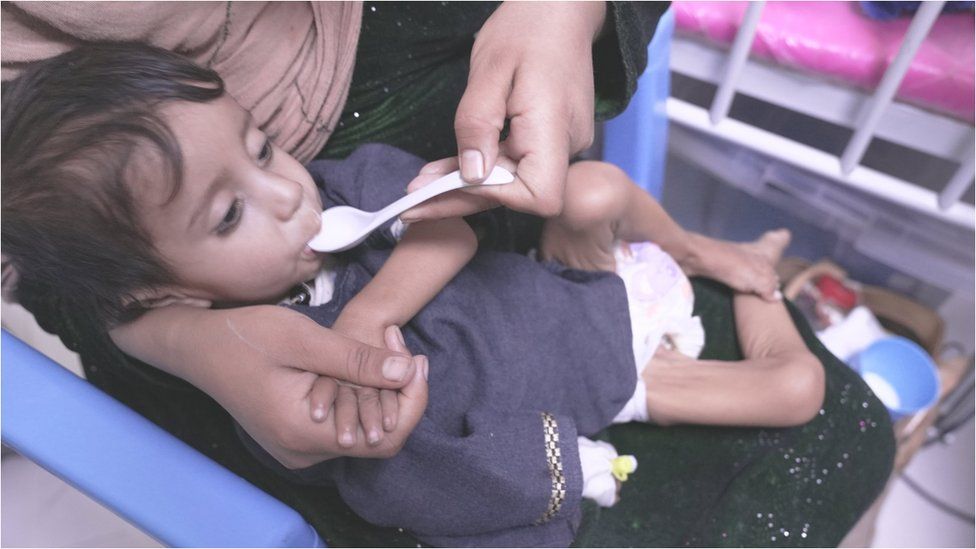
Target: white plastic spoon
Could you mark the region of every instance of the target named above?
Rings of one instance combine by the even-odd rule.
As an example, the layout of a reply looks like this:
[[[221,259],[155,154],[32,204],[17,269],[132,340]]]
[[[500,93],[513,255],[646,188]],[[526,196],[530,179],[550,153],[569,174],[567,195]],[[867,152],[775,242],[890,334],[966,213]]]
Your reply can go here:
[[[338,206],[326,209],[321,215],[321,229],[308,243],[309,248],[321,252],[337,252],[349,249],[360,243],[373,231],[401,213],[437,195],[467,186],[486,185],[497,185],[510,183],[515,180],[513,174],[503,168],[496,166],[481,184],[468,184],[462,180],[459,170],[438,179],[417,191],[410,193],[377,212],[368,212],[348,206]]]

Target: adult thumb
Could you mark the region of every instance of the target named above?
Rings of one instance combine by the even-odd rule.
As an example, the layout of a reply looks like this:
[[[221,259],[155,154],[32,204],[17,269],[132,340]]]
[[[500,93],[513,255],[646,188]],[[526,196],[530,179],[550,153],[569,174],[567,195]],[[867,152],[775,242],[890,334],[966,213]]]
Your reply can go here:
[[[413,378],[416,365],[408,353],[378,348],[358,341],[333,330],[317,326],[313,324],[308,326],[301,361],[294,365],[302,369],[331,377],[354,384],[384,389],[399,389]]]
[[[498,76],[506,71],[498,71],[494,74],[487,74],[473,65],[468,84],[457,108],[454,124],[458,149],[458,157],[461,173],[464,180],[470,182],[481,182],[495,164],[498,152],[498,142],[505,120],[510,79]]]

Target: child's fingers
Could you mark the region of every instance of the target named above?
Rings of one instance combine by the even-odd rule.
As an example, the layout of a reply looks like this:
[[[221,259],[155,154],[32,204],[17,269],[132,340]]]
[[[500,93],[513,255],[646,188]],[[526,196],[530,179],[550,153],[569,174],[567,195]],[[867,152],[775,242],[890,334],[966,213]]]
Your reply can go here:
[[[359,420],[366,437],[367,444],[371,445],[376,445],[382,440],[384,431],[383,422],[383,413],[381,409],[379,393],[378,389],[367,387],[363,387],[356,389],[358,404]]]
[[[388,432],[393,431],[397,423],[398,408],[397,391],[391,390],[380,390],[380,401],[382,412],[384,429]]]
[[[757,288],[756,294],[765,300],[771,302],[776,302],[781,300],[782,296],[779,290],[780,282],[778,276],[773,269],[770,267],[765,269],[760,278],[760,284]]]
[[[311,416],[313,420],[318,423],[325,421],[336,399],[338,389],[338,385],[334,379],[329,377],[319,376],[312,385],[309,395]]]
[[[338,444],[342,447],[347,448],[354,446],[357,440],[357,430],[359,426],[358,405],[357,397],[355,391],[352,387],[345,385],[339,385],[337,389],[337,395],[335,401],[335,424]]]
[[[457,157],[452,157],[430,162],[422,167],[417,176],[410,182],[406,188],[406,193],[412,193],[426,186],[437,179],[458,169]]]
[[[433,220],[466,216],[498,206],[498,202],[488,198],[470,195],[459,190],[443,194],[427,201],[404,212],[399,218],[406,223],[412,223],[425,220]]]
[[[392,325],[384,329],[384,341],[388,348],[389,349],[395,351],[409,354],[409,350],[407,348],[401,332],[398,326]]]
[[[451,157],[445,158],[429,162],[420,169],[419,175],[426,175],[431,174],[444,175],[453,171],[457,170],[459,166],[457,156],[453,156]],[[417,190],[415,188],[410,190]]]

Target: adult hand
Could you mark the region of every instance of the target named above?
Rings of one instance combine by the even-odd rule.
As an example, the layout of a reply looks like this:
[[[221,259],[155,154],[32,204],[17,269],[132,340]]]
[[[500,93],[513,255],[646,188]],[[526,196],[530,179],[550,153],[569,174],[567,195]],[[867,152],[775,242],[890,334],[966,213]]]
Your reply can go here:
[[[564,186],[569,157],[592,144],[594,129],[594,91],[591,47],[603,24],[606,8],[603,2],[507,2],[500,5],[479,31],[472,49],[469,80],[456,114],[455,123],[460,167],[465,180],[473,183],[483,179],[501,153],[516,161],[517,178],[513,184],[487,187],[469,187],[462,192],[448,193],[406,212],[402,217],[407,222],[465,215],[502,204],[513,209],[548,217],[558,214],[562,208]],[[499,137],[507,118],[510,131],[506,140],[499,144]],[[424,185],[416,180],[407,189],[411,192]]]
[[[221,310],[174,306],[152,310],[135,321],[112,330],[112,338],[124,352],[189,381],[219,402],[263,448],[288,468],[301,468],[338,456],[385,458],[397,453],[422,416],[427,401],[426,358],[411,356],[395,336],[386,338],[389,350],[366,345],[323,327],[299,313],[278,306],[258,306]],[[360,385],[386,389],[399,389],[397,426],[373,446],[360,434],[352,447],[339,446],[334,421],[314,422],[310,417],[312,388],[323,376]]]

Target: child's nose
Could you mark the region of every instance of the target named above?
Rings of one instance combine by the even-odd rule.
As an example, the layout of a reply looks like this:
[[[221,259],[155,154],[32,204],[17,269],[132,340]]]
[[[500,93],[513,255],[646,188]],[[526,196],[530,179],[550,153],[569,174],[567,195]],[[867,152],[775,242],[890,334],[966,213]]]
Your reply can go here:
[[[299,183],[280,177],[273,177],[268,191],[271,202],[274,215],[282,220],[286,220],[291,219],[301,206],[303,195],[302,187]]]

